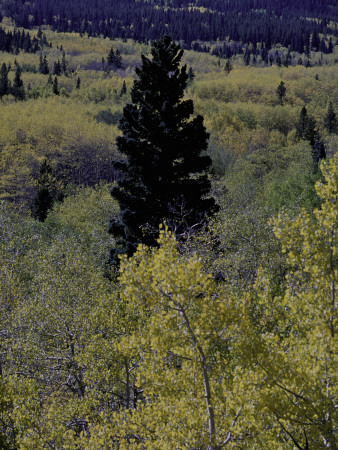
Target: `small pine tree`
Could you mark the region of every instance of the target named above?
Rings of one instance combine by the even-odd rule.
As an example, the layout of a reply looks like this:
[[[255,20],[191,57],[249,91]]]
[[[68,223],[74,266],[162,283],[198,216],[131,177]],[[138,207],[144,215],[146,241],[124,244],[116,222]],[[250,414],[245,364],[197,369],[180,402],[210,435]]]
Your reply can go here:
[[[249,65],[250,63],[250,52],[247,48],[243,56],[245,64],[245,65]]]
[[[61,68],[61,64],[59,60],[56,62],[54,62],[53,75],[60,76],[61,74],[62,69]]]
[[[316,138],[316,130],[315,132],[316,123],[315,119],[307,114],[307,110],[305,106],[301,109],[301,110],[298,122],[297,122],[296,127],[297,135],[298,139],[302,139],[306,140],[311,144],[309,145],[313,146]]]
[[[25,98],[25,91],[22,79],[21,78],[21,68],[18,64],[17,66],[13,83],[12,92],[16,100],[24,100]]]
[[[56,179],[53,174],[52,168],[46,158],[42,163],[40,167],[37,182],[37,189],[35,198],[32,207],[32,216],[42,222],[46,219],[48,211],[50,210],[53,205],[54,201],[62,201],[63,197],[62,191],[59,188],[58,183]]]
[[[112,46],[109,52],[107,57],[107,61],[109,65],[113,65],[115,60],[115,53],[113,48]],[[102,61],[103,63],[105,62],[103,61]]]
[[[227,59],[224,69],[227,74],[231,74],[229,73],[231,72],[233,68],[230,60],[228,59]]]
[[[58,80],[56,76],[55,77],[53,81],[53,92],[55,95],[59,95],[60,93],[59,89]]]
[[[283,60],[283,63],[284,67],[288,67],[289,65],[289,59],[287,54],[286,54]]]
[[[307,140],[310,144],[312,146],[314,145],[316,137],[316,120],[311,116],[309,116],[308,119],[305,131],[303,135],[303,139]]]
[[[276,62],[278,67],[281,67],[282,61],[281,62],[281,58],[279,54],[280,53],[277,53],[276,58]]]
[[[283,81],[281,81],[276,90],[276,93],[278,97],[280,105],[283,105],[283,101],[286,94],[286,89],[285,85]]]
[[[10,89],[10,85],[8,77],[9,67],[8,69],[5,63],[3,63],[0,70],[0,97],[1,97],[8,94]]]
[[[122,56],[119,50],[117,49],[115,53],[115,60],[113,64],[114,68],[117,69],[121,68],[122,66]]]
[[[335,133],[337,129],[337,120],[336,116],[332,103],[332,101],[329,102],[329,103],[327,112],[324,119],[324,125],[326,129],[327,129],[329,133]]]
[[[327,54],[327,48],[326,43],[324,38],[320,40],[319,49],[320,52],[325,54],[326,52]]]
[[[192,67],[189,67],[188,74],[188,78],[191,83],[194,80],[195,76],[194,72],[193,71]]]
[[[320,44],[320,40],[318,34],[315,29],[315,31],[313,33],[311,41],[311,47],[313,51],[317,51],[319,48]]]
[[[320,137],[319,133],[317,131],[314,145],[313,143],[311,154],[312,154],[314,169],[314,173],[318,173],[319,164],[321,160],[326,158],[326,154],[325,147],[324,143]]]
[[[76,85],[76,89],[80,89],[81,85],[81,80],[79,76],[77,79]]]
[[[63,50],[62,57],[61,66],[61,70],[64,75],[67,75],[67,63],[65,53]]]
[[[207,172],[211,164],[210,158],[205,153],[208,138],[201,115],[191,119],[193,112],[193,104],[191,100],[182,101],[188,78],[186,66],[180,67],[183,50],[172,41],[170,37],[166,36],[155,42],[151,50],[152,60],[142,55],[142,67],[136,69],[137,80],[135,80],[131,93],[131,103],[124,108],[120,126],[123,135],[117,138],[117,147],[125,159],[114,163],[114,167],[122,174],[117,186],[112,189],[112,196],[118,201],[121,211],[119,217],[110,222],[110,232],[116,236],[118,247],[111,251],[110,261],[118,265],[118,254],[126,253],[131,257],[140,242],[150,246],[157,246],[158,225],[164,221],[175,231],[178,239],[184,239],[191,231],[202,227],[208,214],[214,213],[217,209],[214,199],[209,197],[210,185]]]
[[[125,81],[124,79],[120,93],[120,97],[121,97],[127,93],[127,87]]]
[[[49,68],[47,58],[45,54],[43,58],[41,53],[40,55],[39,66],[39,73],[44,74],[49,74]]]

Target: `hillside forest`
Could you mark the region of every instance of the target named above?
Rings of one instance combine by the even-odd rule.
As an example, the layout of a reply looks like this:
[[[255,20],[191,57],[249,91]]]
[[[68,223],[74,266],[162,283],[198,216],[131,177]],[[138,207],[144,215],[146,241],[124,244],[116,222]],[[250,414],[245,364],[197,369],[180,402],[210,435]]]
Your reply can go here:
[[[0,449],[266,449],[337,450],[337,291],[338,156],[337,11],[334,2],[266,1],[114,1],[116,20],[112,21],[111,2],[64,2],[8,0],[0,8]],[[161,95],[148,80],[160,80],[153,71],[158,39],[169,33],[175,43],[177,68],[167,72],[183,116],[178,133],[188,124],[194,132],[186,137],[181,152],[201,140],[201,152],[193,153],[185,179],[170,180],[173,191],[191,183],[191,200],[206,192],[191,209],[210,212],[197,228],[173,226],[170,208],[149,196],[134,205],[136,211],[153,210],[154,223],[151,232],[139,224],[138,240],[126,251],[111,252],[120,245],[121,225],[128,226],[122,187],[144,171],[152,184],[159,166],[131,154],[128,133],[135,132],[141,150],[143,124],[132,123],[133,115]],[[188,161],[165,141],[165,129],[158,144],[177,167]],[[168,200],[172,190],[162,189]],[[162,62],[167,54],[158,50]]]

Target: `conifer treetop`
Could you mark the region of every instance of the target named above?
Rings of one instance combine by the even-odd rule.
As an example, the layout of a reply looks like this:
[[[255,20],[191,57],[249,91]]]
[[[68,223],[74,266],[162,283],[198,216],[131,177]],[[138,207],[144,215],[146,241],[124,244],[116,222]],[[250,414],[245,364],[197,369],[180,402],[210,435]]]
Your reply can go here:
[[[151,53],[152,58],[142,57],[142,66],[136,69],[137,76],[131,92],[131,103],[125,106],[120,124],[122,135],[117,138],[117,146],[124,159],[114,162],[114,168],[120,171],[121,176],[117,186],[113,188],[112,195],[119,203],[121,212],[119,217],[110,222],[110,231],[118,238],[117,242],[120,247],[119,253],[133,254],[138,244],[143,243],[149,246],[157,246],[158,225],[165,221],[178,236],[186,236],[189,230],[200,228],[206,217],[217,209],[213,198],[207,198],[210,191],[210,183],[207,172],[211,164],[211,159],[204,153],[208,145],[208,134],[205,129],[202,116],[191,117],[194,110],[192,100],[183,100],[184,90],[187,85],[188,77],[186,66],[180,66],[183,50],[167,36],[154,43]]]

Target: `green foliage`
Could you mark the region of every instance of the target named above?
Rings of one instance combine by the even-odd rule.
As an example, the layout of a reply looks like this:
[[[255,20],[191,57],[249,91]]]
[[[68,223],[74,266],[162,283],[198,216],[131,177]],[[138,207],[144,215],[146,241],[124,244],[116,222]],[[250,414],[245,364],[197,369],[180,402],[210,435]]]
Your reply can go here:
[[[322,201],[321,210],[314,210],[314,218],[304,211],[296,217],[290,217],[284,210],[273,223],[275,232],[282,244],[282,251],[287,254],[288,273],[286,279],[286,289],[283,296],[273,298],[265,281],[261,278],[257,284],[260,308],[264,313],[265,319],[274,318],[274,332],[266,332],[260,336],[261,352],[253,358],[252,373],[256,372],[251,381],[264,378],[259,395],[261,404],[274,422],[275,433],[281,432],[282,442],[289,442],[298,447],[307,446],[317,448],[336,447],[335,429],[336,425],[336,415],[335,411],[337,374],[335,369],[337,364],[337,344],[334,311],[336,307],[337,263],[337,198],[338,180],[337,173],[338,161],[336,157],[321,166],[326,181],[317,183],[316,189]],[[256,340],[252,346],[260,345]]]
[[[232,71],[225,73],[218,57],[186,50],[182,59],[194,75],[185,92],[185,99],[193,100],[197,114],[201,114],[210,137],[208,153],[213,160],[212,192],[221,208],[206,228],[178,248],[173,236],[162,230],[158,249],[139,248],[133,259],[123,258],[119,284],[105,263],[109,250],[117,245],[112,235],[107,234],[108,220],[119,216],[119,208],[109,192],[117,176],[110,163],[122,157],[115,144],[123,103],[128,101],[135,67],[141,67],[141,53],[150,56],[150,46],[116,39],[113,46],[123,55],[123,67],[114,72],[101,63],[111,49],[111,40],[66,33],[55,33],[46,28],[41,32],[52,45],[43,49],[42,60],[47,62],[52,82],[56,75],[60,94],[56,97],[46,75],[38,73],[40,53],[0,53],[0,326],[0,447],[10,449],[69,448],[206,448],[226,443],[226,448],[279,449],[336,447],[336,359],[337,211],[337,157],[330,159],[338,147],[333,106],[337,101],[335,53],[329,55],[311,51],[311,67],[306,67],[307,56],[291,53],[291,62],[286,49],[276,49],[281,55],[281,66],[264,67],[258,56],[256,66],[244,66],[241,54],[231,57]],[[38,191],[46,188],[51,195],[65,190],[64,203],[55,201],[43,223],[29,217]],[[296,127],[303,105],[321,139],[312,147],[308,136],[299,140]],[[18,66],[27,101],[16,101],[12,91]],[[324,174],[314,173],[313,156],[319,155],[324,144],[327,160],[318,162]],[[287,87],[287,101],[281,106],[275,92],[282,79]],[[51,169],[39,173],[46,159]],[[292,65],[300,56],[305,64],[301,66]],[[60,61],[61,74],[51,73]],[[163,218],[156,217],[154,230]],[[13,31],[12,25],[6,18],[5,25]]]
[[[118,213],[118,207],[115,201],[111,198],[109,186],[102,184],[94,188],[90,187],[84,188],[84,187],[75,189],[67,195],[62,203],[56,203],[49,214],[45,225],[53,230],[64,229],[81,236],[83,245],[86,247],[89,254],[96,259],[98,265],[102,266],[107,257],[109,249],[115,244],[113,237],[107,234],[107,224],[113,213],[116,217]]]
[[[108,125],[113,125],[111,124],[117,125],[122,117],[122,114],[118,112],[112,113],[111,109],[105,109],[107,110],[103,110],[99,111],[95,118],[98,122],[102,122]]]

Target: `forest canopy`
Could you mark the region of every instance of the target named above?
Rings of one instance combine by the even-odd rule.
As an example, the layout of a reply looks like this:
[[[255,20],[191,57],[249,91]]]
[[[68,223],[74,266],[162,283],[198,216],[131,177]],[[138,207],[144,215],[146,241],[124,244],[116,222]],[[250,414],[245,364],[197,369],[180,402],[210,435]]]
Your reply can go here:
[[[337,449],[337,236],[338,162],[337,158],[338,104],[337,67],[337,4],[329,1],[155,1],[7,1],[1,3],[0,71],[0,447],[4,449],[218,449]],[[132,213],[144,214],[146,220],[133,228],[132,252],[125,254],[117,233],[108,233],[109,223],[121,223],[123,233],[130,222],[122,220],[125,206],[115,194],[126,184],[132,197],[127,206]],[[169,217],[182,187],[190,186],[189,221],[201,212],[204,220],[183,230]],[[108,263],[110,249],[120,248],[119,268]],[[171,32],[163,41],[173,52],[170,59],[156,41]],[[182,207],[176,217],[184,218],[187,211]]]

